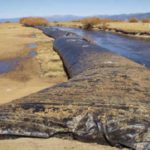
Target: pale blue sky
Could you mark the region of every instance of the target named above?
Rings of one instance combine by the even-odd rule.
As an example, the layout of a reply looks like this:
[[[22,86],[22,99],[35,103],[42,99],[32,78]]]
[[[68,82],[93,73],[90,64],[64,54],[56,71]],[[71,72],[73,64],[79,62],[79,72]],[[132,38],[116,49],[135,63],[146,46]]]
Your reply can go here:
[[[0,0],[0,18],[11,18],[15,17],[32,16],[41,16],[62,15],[66,15],[68,14],[82,16],[96,15],[99,14],[120,14],[125,13],[150,12],[150,0]]]

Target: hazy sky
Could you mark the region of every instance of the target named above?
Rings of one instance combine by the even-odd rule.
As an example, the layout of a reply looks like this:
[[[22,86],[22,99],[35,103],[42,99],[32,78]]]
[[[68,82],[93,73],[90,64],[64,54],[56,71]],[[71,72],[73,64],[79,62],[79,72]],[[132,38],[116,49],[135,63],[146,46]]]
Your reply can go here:
[[[62,15],[71,14],[73,15],[84,16],[100,14],[116,14],[129,13],[146,12],[150,12],[150,0],[0,0],[0,18],[10,18],[14,17],[31,16],[41,16]]]

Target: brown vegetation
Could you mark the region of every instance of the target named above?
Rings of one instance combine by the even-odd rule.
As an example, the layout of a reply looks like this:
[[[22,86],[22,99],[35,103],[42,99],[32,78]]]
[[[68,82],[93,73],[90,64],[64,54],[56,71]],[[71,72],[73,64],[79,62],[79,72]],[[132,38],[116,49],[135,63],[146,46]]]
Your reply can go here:
[[[111,22],[120,22],[120,20],[116,20],[108,19],[107,18],[103,19],[95,17],[90,17],[92,18],[86,18],[79,21],[83,24],[83,28],[86,29],[92,29],[94,25],[96,25],[100,24],[102,28],[105,28],[103,29],[107,28],[108,25],[107,24]]]
[[[46,18],[36,17],[25,17],[20,19],[20,23],[24,25],[24,26],[28,26],[32,27],[37,26],[48,26],[49,23],[48,20],[44,19]]]
[[[109,25],[109,24],[105,22],[101,24],[100,23],[99,29],[106,30],[108,29]]]
[[[63,67],[62,63],[57,53],[53,51],[53,46],[52,44],[53,40],[45,35],[40,30],[30,27],[25,27],[20,24],[16,23],[2,23],[0,26],[0,61],[4,62],[17,63],[17,65],[11,69],[13,70],[4,74],[0,74],[0,105],[21,97],[25,96],[61,82],[63,82],[67,80]],[[36,52],[36,56],[32,57],[27,54],[34,51]],[[33,49],[28,46],[30,44],[35,44],[38,46]],[[18,59],[19,62],[14,60]]]
[[[141,22],[146,23],[150,23],[150,19],[146,18],[145,18],[141,20],[143,21]]]
[[[87,30],[88,30],[92,29],[94,25],[96,25],[101,24],[106,25],[106,23],[111,22],[113,21],[109,19],[102,19],[94,17],[90,17],[92,18],[86,18],[79,21],[83,24],[83,28]]]
[[[91,30],[93,27],[93,26],[101,23],[101,20],[100,19],[95,17],[90,17],[92,18],[87,18],[80,20],[83,25],[83,28],[87,30]]]
[[[145,32],[150,32],[150,23],[143,23],[139,22],[135,23],[127,22],[119,22],[115,23],[117,22],[113,22],[108,24],[109,26],[109,28],[114,29],[122,30],[128,32],[138,32],[136,33]]]
[[[95,17],[90,17],[92,18],[87,18],[80,20],[82,24],[89,24],[87,23],[94,25],[101,23],[101,20],[100,19]]]
[[[139,22],[137,18],[132,18],[130,19],[129,20],[130,23],[135,23]]]

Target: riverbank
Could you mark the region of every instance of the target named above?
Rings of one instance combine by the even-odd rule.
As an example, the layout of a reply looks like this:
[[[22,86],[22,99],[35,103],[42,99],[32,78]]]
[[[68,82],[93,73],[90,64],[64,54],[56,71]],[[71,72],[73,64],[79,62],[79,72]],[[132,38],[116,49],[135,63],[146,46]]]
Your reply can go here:
[[[0,24],[0,73],[0,100],[0,104],[3,104],[30,94],[51,86],[61,82],[67,81],[67,77],[64,71],[62,62],[57,54],[53,49],[53,39],[46,36],[40,31],[37,29],[24,27],[19,24],[9,23],[4,24]]]
[[[149,41],[150,37],[150,23],[137,23],[121,22],[109,22],[111,23],[101,24],[95,25],[93,29],[91,30],[98,31],[104,31],[118,34],[131,37],[137,38],[148,39]],[[50,25],[55,26],[71,27],[74,28],[83,28],[83,24],[80,22],[59,22],[57,23],[50,23]]]
[[[127,36],[133,37],[135,38],[150,39],[150,23],[137,23],[121,22],[114,22],[106,24],[106,29],[102,29],[104,28],[100,26],[95,27],[96,30],[101,30],[103,31],[115,33]]]

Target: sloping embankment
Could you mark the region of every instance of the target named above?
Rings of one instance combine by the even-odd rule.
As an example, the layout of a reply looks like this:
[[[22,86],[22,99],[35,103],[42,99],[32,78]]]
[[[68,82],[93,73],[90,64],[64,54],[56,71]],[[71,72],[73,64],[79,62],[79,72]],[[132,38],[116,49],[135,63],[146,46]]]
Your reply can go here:
[[[109,144],[115,146],[121,146],[136,149],[149,149],[150,145],[150,128],[149,130],[150,123],[149,119],[150,109],[149,103],[150,97],[150,71],[143,67],[129,60],[114,54],[102,48],[88,42],[84,40],[80,37],[72,33],[69,33],[52,28],[41,28],[44,33],[55,38],[54,46],[55,50],[59,53],[63,60],[67,71],[71,79],[68,82],[59,84],[51,88],[46,89],[40,92],[36,93],[0,107],[0,133],[1,137],[8,136],[17,136],[40,137],[46,138],[53,137],[71,137],[75,139],[91,142],[95,142],[103,144]]]

